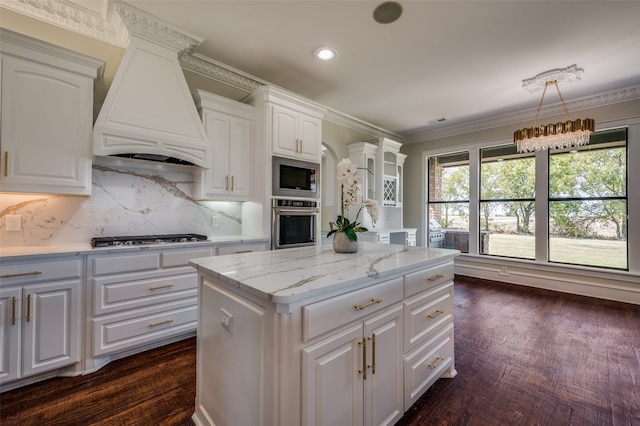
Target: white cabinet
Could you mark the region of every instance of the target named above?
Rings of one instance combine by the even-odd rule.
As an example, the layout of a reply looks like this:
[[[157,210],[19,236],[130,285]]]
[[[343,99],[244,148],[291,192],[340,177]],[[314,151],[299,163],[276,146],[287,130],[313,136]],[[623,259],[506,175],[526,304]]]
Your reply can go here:
[[[197,319],[197,282],[195,270],[187,264],[189,259],[212,256],[214,247],[208,244],[201,247],[191,247],[168,249],[148,249],[89,255],[87,259],[87,299],[89,328],[86,333],[87,367],[89,371],[99,368],[107,362],[112,354],[135,351],[163,344],[168,339],[195,332]]]
[[[317,163],[321,155],[321,148],[322,120],[318,118],[278,105],[273,106],[272,154],[277,155],[308,160]]]
[[[78,258],[71,259],[51,259],[38,262],[3,262],[0,280],[0,339],[2,346],[0,353],[0,384],[69,366],[80,361],[80,297],[82,277],[82,261]]]
[[[196,179],[195,188],[196,197],[200,199],[227,200],[248,200],[251,192],[251,180],[252,160],[251,151],[253,136],[253,107],[199,90],[196,98],[204,125],[212,150],[212,165]]]
[[[256,117],[265,145],[268,149],[267,156],[274,155],[320,163],[321,157],[322,121],[326,110],[291,93],[269,86],[261,86],[253,92],[247,101],[256,106]],[[270,157],[264,159],[270,162]]]
[[[334,334],[328,338],[303,350],[303,389],[305,413],[304,424],[317,426],[342,424],[361,425],[393,425],[401,418],[404,411],[402,393],[402,306],[398,305],[372,318]]]
[[[264,251],[269,249],[267,241],[260,241],[250,242],[246,241],[239,243],[228,243],[220,244],[216,246],[216,255],[223,255],[245,253],[257,251]]]
[[[93,114],[93,80],[102,73],[103,62],[4,30],[0,31],[1,74],[2,83],[1,100],[2,121],[1,136],[2,155],[0,181],[0,192],[26,192],[83,195],[91,195],[92,134]]]

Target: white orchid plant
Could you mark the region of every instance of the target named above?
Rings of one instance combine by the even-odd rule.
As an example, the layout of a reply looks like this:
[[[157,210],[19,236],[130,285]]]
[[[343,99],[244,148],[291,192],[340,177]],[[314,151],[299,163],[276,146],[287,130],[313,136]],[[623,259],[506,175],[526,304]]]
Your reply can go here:
[[[341,213],[337,218],[336,222],[330,222],[331,230],[327,236],[330,236],[339,231],[344,233],[350,240],[357,241],[357,233],[369,231],[363,226],[358,222],[359,215],[365,207],[371,217],[374,227],[379,217],[379,206],[377,200],[367,199],[363,199],[361,193],[362,179],[357,175],[358,168],[350,159],[342,159],[337,166],[338,171],[337,178],[340,183],[342,188],[341,201]],[[357,206],[359,207],[354,220],[350,221],[345,215],[345,209],[348,210],[350,206]]]

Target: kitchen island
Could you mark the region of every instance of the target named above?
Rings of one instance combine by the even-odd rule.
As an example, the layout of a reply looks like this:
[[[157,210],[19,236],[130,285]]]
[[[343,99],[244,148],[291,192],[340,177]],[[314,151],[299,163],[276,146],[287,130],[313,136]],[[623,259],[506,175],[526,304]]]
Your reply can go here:
[[[194,259],[189,262],[198,270],[198,338],[196,403],[193,419],[197,425],[287,425],[394,424],[413,403],[440,377],[454,377],[456,373],[453,353],[453,261],[459,251],[384,244],[360,243],[360,251],[354,254],[337,254],[329,245]]]

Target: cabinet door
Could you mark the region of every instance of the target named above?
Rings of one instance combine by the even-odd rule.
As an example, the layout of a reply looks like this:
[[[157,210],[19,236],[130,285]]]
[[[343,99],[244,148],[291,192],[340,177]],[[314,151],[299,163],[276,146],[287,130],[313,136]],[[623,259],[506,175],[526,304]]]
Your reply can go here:
[[[300,114],[298,124],[298,137],[300,141],[299,154],[305,159],[316,162],[320,161],[321,149],[321,143],[322,121],[313,117],[304,114]]]
[[[72,364],[79,361],[79,325],[80,321],[79,304],[80,280],[53,283],[37,284],[24,287],[22,296],[23,302],[22,322],[23,328],[23,377]]]
[[[89,195],[91,191],[91,159],[93,82],[91,78],[84,77],[55,68],[7,56],[2,56],[2,127],[1,131],[2,149],[2,172],[0,176],[0,191],[52,193],[82,195]]]
[[[404,412],[403,401],[403,310],[403,306],[397,306],[382,314],[364,323],[364,334],[367,340],[367,374],[365,382],[365,425],[393,425],[401,418]]]
[[[21,293],[20,288],[8,289],[0,289],[0,383],[19,378],[19,357],[21,353],[20,349],[21,301]]]
[[[251,173],[251,148],[253,128],[252,121],[247,119],[236,117],[232,117],[230,122],[229,173],[232,177],[231,195],[248,199],[250,195]]]
[[[308,426],[363,425],[363,370],[364,366],[363,355],[362,325],[358,324],[302,351],[303,364],[302,371],[303,403],[302,424]]]
[[[212,150],[213,163],[210,169],[205,172],[205,177],[206,185],[205,190],[207,195],[214,195],[227,194],[229,190],[230,180],[229,165],[230,117],[217,111],[207,110],[204,114],[204,122],[205,128]]]
[[[273,154],[277,154],[295,158],[299,158],[299,143],[297,127],[298,114],[286,108],[275,105],[273,107],[273,115],[272,144]]]

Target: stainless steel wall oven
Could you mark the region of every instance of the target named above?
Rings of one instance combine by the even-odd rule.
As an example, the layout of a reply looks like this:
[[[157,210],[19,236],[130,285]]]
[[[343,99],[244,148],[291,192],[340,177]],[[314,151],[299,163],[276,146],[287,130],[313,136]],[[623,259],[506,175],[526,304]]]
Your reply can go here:
[[[317,201],[298,200],[274,199],[272,215],[273,219],[272,228],[272,249],[278,249],[318,245],[319,243],[319,209]]]

